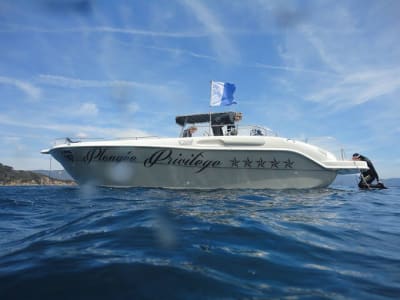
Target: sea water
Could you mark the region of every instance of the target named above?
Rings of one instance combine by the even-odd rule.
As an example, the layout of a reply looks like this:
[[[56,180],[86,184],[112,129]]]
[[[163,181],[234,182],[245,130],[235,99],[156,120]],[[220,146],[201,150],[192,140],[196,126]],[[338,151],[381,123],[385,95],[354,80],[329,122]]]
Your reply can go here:
[[[321,299],[400,299],[400,187],[391,187],[386,190],[360,191],[354,187],[332,187],[325,189],[273,191],[269,190],[220,190],[206,191],[150,189],[114,189],[72,186],[74,187],[0,187],[0,299]]]

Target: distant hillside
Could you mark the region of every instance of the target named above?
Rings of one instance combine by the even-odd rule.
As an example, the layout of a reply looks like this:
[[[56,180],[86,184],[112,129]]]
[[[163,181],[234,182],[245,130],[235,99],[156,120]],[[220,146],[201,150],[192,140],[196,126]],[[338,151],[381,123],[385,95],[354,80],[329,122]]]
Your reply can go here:
[[[64,170],[33,170],[32,172],[39,174],[48,176],[48,177],[60,180],[73,180],[71,176]]]
[[[14,170],[12,167],[4,165],[0,163],[0,185],[69,185],[76,184],[71,180],[60,180],[48,177],[49,176],[39,174],[29,171],[22,171]]]

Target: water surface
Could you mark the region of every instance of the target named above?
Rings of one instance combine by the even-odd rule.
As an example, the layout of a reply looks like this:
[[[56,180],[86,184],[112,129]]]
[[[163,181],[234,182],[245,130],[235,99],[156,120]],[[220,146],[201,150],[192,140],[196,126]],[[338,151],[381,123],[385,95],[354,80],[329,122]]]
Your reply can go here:
[[[280,299],[284,298],[311,299],[398,299],[400,292],[400,191],[398,187],[378,191],[360,191],[352,186],[300,191],[242,190],[184,191],[156,189],[117,189],[66,187],[0,187],[0,299],[251,299]]]

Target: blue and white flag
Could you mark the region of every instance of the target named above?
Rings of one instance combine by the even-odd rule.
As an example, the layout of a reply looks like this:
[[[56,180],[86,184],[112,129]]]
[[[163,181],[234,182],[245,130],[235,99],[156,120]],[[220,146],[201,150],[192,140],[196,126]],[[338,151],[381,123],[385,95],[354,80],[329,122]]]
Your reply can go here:
[[[223,105],[226,106],[234,104],[238,104],[237,103],[234,99],[233,95],[236,89],[235,85],[231,83],[212,81],[211,84],[211,91],[210,106],[219,106]]]

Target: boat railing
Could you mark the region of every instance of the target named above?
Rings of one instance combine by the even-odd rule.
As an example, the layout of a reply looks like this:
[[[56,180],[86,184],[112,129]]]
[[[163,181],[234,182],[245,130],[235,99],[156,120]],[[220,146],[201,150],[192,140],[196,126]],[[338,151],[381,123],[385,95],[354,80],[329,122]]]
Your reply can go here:
[[[136,140],[150,138],[160,138],[157,136],[139,136],[135,137],[129,137],[109,138],[92,138],[84,137],[86,138],[74,137],[70,137],[56,138],[54,142],[54,146],[65,144],[71,144],[83,142],[94,141],[99,141],[118,140],[122,140],[120,141],[127,140]]]
[[[256,125],[246,125],[248,124],[242,125],[241,124],[224,126],[218,125],[212,126],[204,124],[190,124],[190,125],[182,129],[180,133],[180,137],[182,137],[184,130],[189,128],[193,126],[197,128],[196,132],[193,135],[193,137],[200,136],[259,136],[279,136],[275,132],[268,128],[262,126]]]
[[[275,132],[268,128],[262,126],[256,125],[239,124],[228,126],[211,126],[204,124],[195,125],[197,124],[191,124],[191,126],[195,126],[197,129],[196,133],[193,134],[194,137],[199,136],[216,136],[214,135],[233,136],[278,136]],[[121,140],[135,140],[153,138],[161,138],[158,136],[138,136],[134,137],[107,138],[100,138],[96,137],[92,138],[88,137],[68,137],[56,138],[53,144],[55,146],[67,144],[69,145],[72,144],[84,142],[98,141]],[[219,134],[214,134],[214,127],[219,127]],[[182,137],[184,129],[183,127],[179,136]]]
[[[350,160],[352,159],[348,157],[344,147],[338,140],[333,137],[328,136],[324,136],[322,137],[313,137],[307,138],[306,137],[305,142],[316,146],[326,150],[333,154],[339,160]]]

